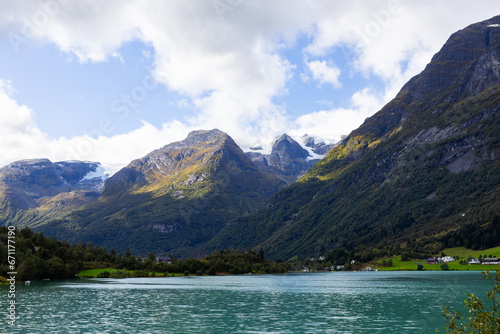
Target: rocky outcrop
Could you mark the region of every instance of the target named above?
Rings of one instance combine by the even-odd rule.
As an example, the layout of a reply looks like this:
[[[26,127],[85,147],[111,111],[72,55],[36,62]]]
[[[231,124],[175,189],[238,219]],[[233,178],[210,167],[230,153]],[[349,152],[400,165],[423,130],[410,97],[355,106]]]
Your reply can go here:
[[[325,155],[332,149],[337,145],[335,144],[327,144],[323,141],[316,142],[316,139],[306,134],[301,138],[305,146],[311,149],[313,153],[320,155]]]
[[[272,174],[289,184],[293,183],[311,168],[320,159],[311,159],[309,152],[287,134],[284,134],[276,140],[272,147],[271,153],[267,155],[256,152],[247,152],[246,155],[264,172]]]
[[[243,152],[230,136],[217,129],[207,131],[203,130],[191,132],[185,140],[172,143],[150,153],[144,157],[133,161],[127,166],[118,172],[106,182],[104,196],[116,195],[117,193],[144,187],[153,187],[158,191],[165,193],[180,186],[187,186],[205,181],[209,178],[222,178],[231,176],[248,174],[247,178],[251,175],[261,176],[256,166]],[[279,181],[274,180],[266,190],[262,189],[264,196],[271,196],[279,187]],[[248,182],[255,182],[256,187],[258,182],[249,178]],[[234,184],[239,183],[235,176]]]
[[[104,185],[103,178],[86,177],[97,169],[100,165],[94,162],[70,161],[52,163],[49,159],[29,159],[12,163],[0,169],[0,223],[19,223],[25,225],[32,225],[56,217],[61,216],[84,205],[96,200],[100,195]]]

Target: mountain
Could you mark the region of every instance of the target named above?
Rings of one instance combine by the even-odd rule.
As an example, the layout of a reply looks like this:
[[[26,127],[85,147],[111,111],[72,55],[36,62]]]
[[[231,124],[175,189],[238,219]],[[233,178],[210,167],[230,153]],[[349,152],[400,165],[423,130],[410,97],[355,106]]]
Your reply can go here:
[[[99,199],[61,219],[54,220],[40,228],[48,235],[56,235],[69,241],[76,242],[80,240],[91,241],[97,245],[112,247],[119,251],[129,247],[136,253],[145,254],[152,250],[156,254],[171,254],[184,257],[205,253],[204,243],[211,238],[230,220],[250,213],[263,205],[269,197],[284,186],[284,182],[272,175],[261,172],[252,161],[248,158],[230,136],[216,129],[209,131],[192,131],[185,140],[167,145],[139,159],[135,160],[108,179]]]
[[[85,204],[97,199],[104,187],[104,181],[102,177],[94,177],[95,172],[102,168],[100,164],[95,162],[69,161],[52,163],[49,159],[32,159],[15,162],[0,169],[0,213],[0,224],[21,222],[27,225],[35,226],[48,219],[61,216]]]
[[[353,248],[360,245],[405,247],[408,242],[447,234],[468,223],[487,224],[500,214],[500,29],[500,15],[489,20],[475,24],[453,34],[422,72],[410,80],[401,90],[396,97],[343,140],[297,182],[273,196],[268,202],[267,207],[250,216],[239,218],[229,223],[208,245],[213,248],[231,248],[264,247],[266,253],[276,258],[290,259],[296,256],[320,255],[333,248]]]
[[[310,148],[312,152],[313,153],[317,155],[325,155],[332,149],[337,145],[335,144],[326,144],[325,141],[311,136],[307,134],[303,135],[301,139],[306,147]]]
[[[257,152],[246,152],[247,156],[258,166],[261,171],[272,174],[289,184],[291,184],[308,171],[319,159],[311,159],[311,154],[297,142],[287,134],[283,134],[280,138],[276,140],[271,149],[271,153],[267,155]],[[324,145],[315,146],[313,137],[308,143],[313,150]]]

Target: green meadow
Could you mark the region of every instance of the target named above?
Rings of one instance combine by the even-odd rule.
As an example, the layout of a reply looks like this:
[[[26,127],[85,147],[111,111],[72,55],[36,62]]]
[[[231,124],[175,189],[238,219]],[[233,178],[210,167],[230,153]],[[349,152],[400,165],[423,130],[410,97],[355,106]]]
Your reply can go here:
[[[99,268],[101,269],[91,269],[83,270],[78,273],[78,277],[83,278],[96,278],[102,273],[106,271],[110,273],[117,272],[123,272],[123,271],[132,277],[136,277],[137,276],[135,271],[131,270],[126,270],[111,268],[103,268],[105,269]],[[174,276],[183,276],[183,274],[181,273],[169,273],[168,275],[169,277]],[[156,272],[153,276],[160,277],[164,277],[164,273],[160,273]],[[147,273],[150,278],[152,273],[152,272],[149,271],[145,273]]]
[[[496,257],[500,256],[500,247],[497,247],[484,250],[472,250],[461,247],[456,247],[454,248],[448,248],[442,251],[444,254],[455,258],[457,260],[448,263],[448,270],[460,270],[464,271],[471,270],[476,271],[493,270],[496,268],[500,268],[500,265],[484,265],[480,264],[474,265],[463,265],[459,264],[460,260],[466,260],[470,257],[478,258],[481,254],[482,258],[491,256]],[[426,259],[403,261],[401,261],[401,256],[395,256],[391,258],[394,265],[387,267],[382,266],[382,261],[388,259],[380,259],[374,263],[369,264],[372,268],[376,268],[381,271],[410,270],[417,270],[417,263],[421,263],[423,266],[423,270],[441,270],[441,264],[426,264]],[[436,256],[441,256],[441,254],[436,254]]]

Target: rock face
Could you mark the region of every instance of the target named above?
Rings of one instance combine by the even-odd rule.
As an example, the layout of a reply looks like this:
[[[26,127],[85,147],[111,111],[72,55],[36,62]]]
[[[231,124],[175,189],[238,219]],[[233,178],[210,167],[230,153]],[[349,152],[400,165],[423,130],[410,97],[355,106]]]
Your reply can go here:
[[[299,145],[299,144],[286,134],[283,134],[275,143],[272,148],[272,151],[268,159],[270,165],[286,174],[296,174],[293,172],[297,170],[305,172],[308,168],[306,158],[309,158],[309,153]]]
[[[225,228],[212,242],[214,248],[227,248],[264,247],[268,254],[286,259],[300,254],[319,255],[334,247],[352,248],[359,245],[376,245],[380,242],[391,243],[397,246],[402,242],[445,232],[476,219],[487,223],[490,216],[495,214],[500,206],[498,194],[500,181],[500,15],[489,20],[472,25],[452,35],[423,71],[408,82],[394,99],[331,150],[328,155],[308,171],[301,180],[271,198],[267,208],[250,217],[240,219]]]
[[[118,251],[130,247],[134,252],[146,254],[152,250],[156,254],[171,254],[184,257],[205,254],[204,244],[220,230],[228,220],[250,213],[265,204],[266,200],[278,190],[284,187],[285,183],[272,175],[261,172],[253,162],[243,153],[230,136],[219,130],[215,129],[208,131],[197,131],[190,133],[185,140],[167,145],[139,159],[133,161],[106,181],[105,188],[99,200],[69,215],[63,220],[56,220],[41,228],[45,233],[57,235],[69,241],[85,240],[107,247],[114,247]]]
[[[0,169],[0,195],[2,210],[1,222],[15,223],[13,216],[17,215],[17,220],[22,220],[26,224],[33,223],[44,219],[45,214],[51,214],[47,217],[56,216],[96,199],[100,194],[105,183],[99,178],[91,178],[85,179],[85,176],[99,168],[99,163],[92,162],[70,161],[53,163],[47,159],[32,159],[17,161]]]
[[[104,183],[102,178],[96,177],[89,177],[89,173],[96,172],[99,167],[100,167],[100,163],[94,162],[70,161],[64,161],[60,162],[56,162],[54,165],[62,179],[67,183],[79,189],[102,190]]]
[[[206,181],[215,174],[220,178],[230,178],[233,186],[240,187],[243,192],[251,188],[253,184],[260,187],[260,183],[263,176],[230,136],[217,129],[209,131],[202,130],[191,132],[185,140],[169,144],[160,149],[154,151],[142,158],[133,161],[127,166],[118,172],[107,181],[104,196],[110,196],[117,192],[121,192],[145,187],[166,193],[175,188],[177,192],[179,187],[185,187]],[[273,182],[259,190],[266,198],[273,194],[279,187],[280,182],[271,177],[267,178]],[[248,174],[245,181],[236,176],[243,173]]]
[[[332,149],[337,145],[335,144],[326,144],[323,140],[316,144],[316,139],[306,134],[301,138],[304,143],[306,147],[311,148],[312,152],[316,154],[321,155],[325,155]]]
[[[309,152],[306,150],[298,143],[285,133],[280,138],[276,140],[272,147],[272,151],[268,156],[257,152],[246,152],[247,156],[264,172],[273,174],[288,184],[292,184],[294,182],[308,170],[319,160],[311,160],[310,157]]]

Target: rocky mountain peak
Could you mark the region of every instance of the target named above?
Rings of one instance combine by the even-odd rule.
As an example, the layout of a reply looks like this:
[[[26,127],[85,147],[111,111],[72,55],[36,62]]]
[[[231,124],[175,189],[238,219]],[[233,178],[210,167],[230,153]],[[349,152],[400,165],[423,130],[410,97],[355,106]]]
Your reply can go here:
[[[106,196],[127,190],[131,187],[147,187],[162,184],[162,188],[167,189],[185,181],[186,185],[204,181],[208,177],[218,173],[222,170],[228,168],[257,171],[256,167],[229,135],[217,129],[211,130],[200,130],[191,132],[184,140],[172,143],[150,153],[144,157],[133,161],[126,167],[121,170],[108,180],[104,194]]]
[[[228,138],[229,136],[224,132],[218,129],[214,129],[210,130],[198,130],[190,132],[187,137],[183,142],[204,142],[213,141],[219,139]]]
[[[54,163],[47,159],[28,159],[14,162],[0,169],[0,198],[14,211],[20,209],[27,210],[31,208],[43,210],[50,209],[55,211],[59,210],[63,211],[70,207],[93,200],[99,195],[103,187],[103,180],[92,178],[85,179],[86,175],[96,170],[99,164],[94,162],[70,161]],[[51,205],[57,206],[56,210]]]
[[[500,15],[488,20],[473,24],[451,35],[448,40],[421,73],[408,81],[393,100],[388,103],[384,108],[368,119],[357,129],[344,139],[343,143],[351,147],[358,147],[363,146],[364,142],[361,138],[376,140],[386,137],[404,127],[421,127],[423,117],[430,121],[439,116],[446,116],[442,112],[449,106],[466,99],[474,99],[481,94],[495,95],[495,86],[500,83],[500,26]],[[423,115],[433,109],[433,115]]]
[[[271,163],[275,162],[277,163],[283,159],[281,158],[294,159],[305,159],[310,156],[307,150],[306,150],[298,143],[288,135],[285,133],[277,140],[272,147],[272,151],[270,157]]]
[[[71,161],[62,161],[54,163],[54,164],[61,177],[67,182],[73,185],[76,185],[82,181],[89,173],[94,172],[101,165],[97,162]]]
[[[439,52],[435,54],[431,61],[420,75],[413,78],[404,86],[400,93],[408,93],[413,102],[423,102],[428,101],[438,96],[446,97],[448,92],[452,94],[447,98],[448,102],[455,102],[463,93],[473,96],[490,87],[492,83],[498,82],[499,74],[499,65],[500,25],[500,15],[488,20],[473,24],[451,35]]]
[[[21,184],[31,186],[35,186],[51,192],[51,188],[63,186],[65,181],[58,172],[56,167],[49,159],[29,159],[17,161],[0,169],[0,178],[4,183],[13,184]]]
[[[264,172],[275,175],[287,183],[290,184],[294,182],[308,170],[318,160],[310,160],[310,153],[305,149],[289,135],[285,133],[276,140],[273,145],[270,154],[264,154],[257,152],[247,152],[246,155]]]

